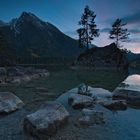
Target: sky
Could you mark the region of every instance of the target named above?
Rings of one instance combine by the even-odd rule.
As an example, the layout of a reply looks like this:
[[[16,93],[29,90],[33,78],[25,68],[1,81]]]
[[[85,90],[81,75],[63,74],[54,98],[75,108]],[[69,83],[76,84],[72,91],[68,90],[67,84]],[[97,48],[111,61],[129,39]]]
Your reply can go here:
[[[87,5],[94,11],[97,16],[95,20],[97,25],[100,30],[100,37],[94,39],[92,43],[100,47],[107,45],[114,41],[109,39],[109,33],[108,35],[109,30],[111,27],[113,22],[118,18],[123,19],[121,20],[127,23],[126,29],[127,27],[130,33],[130,41],[126,43],[123,44],[124,47],[136,53],[140,53],[140,0],[0,0],[0,20],[7,22],[11,20],[12,18],[19,17],[23,11],[30,12],[31,12],[43,20],[51,23],[58,27],[61,31],[70,36],[74,38],[78,38],[76,31],[79,28],[78,23],[86,5]]]

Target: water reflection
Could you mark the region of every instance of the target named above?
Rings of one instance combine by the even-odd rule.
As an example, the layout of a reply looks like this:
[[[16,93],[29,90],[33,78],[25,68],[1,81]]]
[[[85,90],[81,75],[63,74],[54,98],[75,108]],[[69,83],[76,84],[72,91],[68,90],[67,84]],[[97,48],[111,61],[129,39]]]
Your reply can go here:
[[[136,74],[134,75],[128,76],[128,77],[125,81],[126,84],[133,85],[139,85],[140,87],[140,75]]]
[[[140,75],[140,69],[133,68],[129,68],[128,71],[129,75],[136,75],[134,74]]]
[[[124,84],[121,84],[121,88],[130,90],[139,91],[140,91],[140,75],[137,74],[131,75],[126,78],[127,79],[122,82]]]

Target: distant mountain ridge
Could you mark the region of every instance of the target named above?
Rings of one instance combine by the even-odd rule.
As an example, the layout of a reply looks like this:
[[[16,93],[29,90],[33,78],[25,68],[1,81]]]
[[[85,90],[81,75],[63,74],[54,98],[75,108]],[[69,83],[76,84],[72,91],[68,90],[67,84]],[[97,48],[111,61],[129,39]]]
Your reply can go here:
[[[137,53],[128,52],[127,55],[127,57],[130,62],[133,61],[140,60],[140,53],[136,54]]]
[[[2,21],[0,21],[0,30],[8,42],[9,45],[12,49],[14,54],[20,58],[39,57],[60,57],[75,58],[79,53],[80,55],[81,50],[78,46],[78,41],[74,39],[71,38],[63,33],[56,27],[50,23],[48,22],[43,21],[32,13],[23,12],[19,18],[12,19],[9,23],[6,23]]]

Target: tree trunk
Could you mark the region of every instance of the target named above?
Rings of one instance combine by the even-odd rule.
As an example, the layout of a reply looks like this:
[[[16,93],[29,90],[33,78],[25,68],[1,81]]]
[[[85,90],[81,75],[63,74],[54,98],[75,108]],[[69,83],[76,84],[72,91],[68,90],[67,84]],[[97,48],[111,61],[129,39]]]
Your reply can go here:
[[[87,47],[87,51],[89,49],[88,38],[89,37],[88,34],[88,23],[86,26],[86,39],[87,43],[86,41],[87,45],[86,43]]]

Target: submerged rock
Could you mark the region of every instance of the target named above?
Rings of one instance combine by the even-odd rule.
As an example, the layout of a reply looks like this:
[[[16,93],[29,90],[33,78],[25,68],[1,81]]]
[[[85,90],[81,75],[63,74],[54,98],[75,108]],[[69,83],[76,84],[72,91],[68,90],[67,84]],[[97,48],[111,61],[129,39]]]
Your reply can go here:
[[[82,117],[78,119],[79,124],[84,125],[90,125],[91,124],[91,120],[90,116],[82,116]]]
[[[42,87],[36,87],[36,90],[40,92],[48,92],[48,88]]]
[[[40,109],[34,113],[33,113],[27,116],[24,120],[24,130],[30,135],[32,135],[40,140],[45,140],[49,139],[49,137],[56,133],[59,128],[68,122],[69,113],[67,111],[62,105],[56,102],[47,102],[43,105],[42,105]]]
[[[104,116],[103,112],[95,111],[94,109],[94,111],[90,109],[83,109],[82,112],[83,112],[83,116],[78,119],[79,124],[82,125],[89,125],[100,124],[104,124],[105,123]]]
[[[102,105],[108,109],[111,110],[126,110],[127,108],[127,104],[125,100],[111,100],[109,101],[103,102]]]
[[[93,104],[93,98],[90,97],[85,95],[76,94],[72,93],[74,94],[70,94],[69,98],[68,96],[68,101],[69,105],[71,105],[74,109],[78,109],[90,106]]]
[[[12,93],[10,92],[0,92],[0,113],[8,113],[18,110],[16,109],[21,109],[19,108],[23,107],[24,103],[16,96]]]

